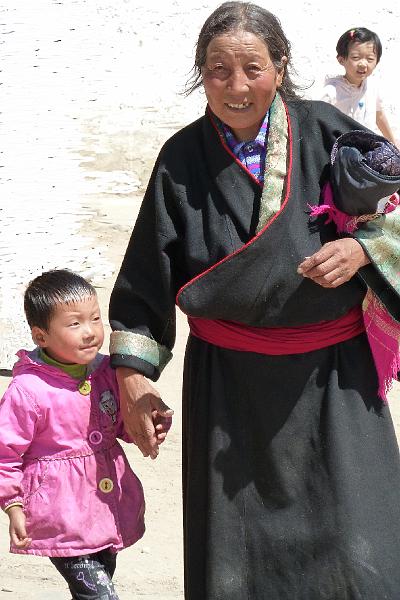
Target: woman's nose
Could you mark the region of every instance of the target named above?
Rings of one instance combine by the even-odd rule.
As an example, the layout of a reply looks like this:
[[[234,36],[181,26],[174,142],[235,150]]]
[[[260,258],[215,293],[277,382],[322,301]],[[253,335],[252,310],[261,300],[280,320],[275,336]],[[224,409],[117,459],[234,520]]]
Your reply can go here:
[[[246,74],[243,69],[235,69],[230,75],[228,82],[228,86],[232,91],[237,92],[242,92],[248,90],[248,78]]]

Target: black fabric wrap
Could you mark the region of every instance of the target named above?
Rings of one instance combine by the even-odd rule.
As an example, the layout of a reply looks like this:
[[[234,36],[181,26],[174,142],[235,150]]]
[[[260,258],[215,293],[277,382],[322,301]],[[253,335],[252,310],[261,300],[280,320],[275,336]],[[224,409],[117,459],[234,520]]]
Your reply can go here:
[[[383,137],[367,131],[357,130],[342,134],[334,144],[331,155],[331,182],[334,194],[335,204],[339,210],[351,215],[358,216],[366,214],[375,214],[378,210],[378,204],[382,199],[390,196],[400,189],[400,151],[391,143]]]

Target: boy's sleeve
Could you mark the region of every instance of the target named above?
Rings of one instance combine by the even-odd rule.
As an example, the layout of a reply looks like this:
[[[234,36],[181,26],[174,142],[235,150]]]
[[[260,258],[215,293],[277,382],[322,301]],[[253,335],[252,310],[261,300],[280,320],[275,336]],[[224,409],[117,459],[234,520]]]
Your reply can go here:
[[[133,439],[130,436],[127,432],[125,428],[120,409],[120,399],[118,382],[117,382],[115,370],[108,364],[107,370],[106,372],[107,382],[113,394],[117,404],[118,409],[116,414],[115,433],[116,438],[120,439],[128,443],[134,443]]]
[[[0,507],[4,510],[14,504],[23,504],[24,493],[22,487],[23,471],[22,473],[23,456],[29,447],[34,436],[39,418],[39,412],[38,408],[26,392],[12,382],[0,402]]]

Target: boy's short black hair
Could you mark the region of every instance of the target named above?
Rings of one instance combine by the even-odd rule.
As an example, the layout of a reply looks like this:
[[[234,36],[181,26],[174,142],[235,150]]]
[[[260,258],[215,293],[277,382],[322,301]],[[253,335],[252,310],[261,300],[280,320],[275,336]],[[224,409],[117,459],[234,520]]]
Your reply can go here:
[[[96,295],[96,290],[89,282],[79,275],[67,269],[55,269],[43,273],[31,281],[26,289],[24,296],[24,309],[27,320],[30,327],[36,326],[48,332],[51,319],[57,306],[61,304],[67,304],[78,302],[87,297]]]
[[[340,36],[336,46],[337,57],[347,58],[349,53],[349,47],[356,42],[362,43],[371,42],[373,43],[377,59],[378,64],[382,54],[382,45],[378,35],[374,32],[366,28],[361,27],[359,28],[353,28],[348,30]]]

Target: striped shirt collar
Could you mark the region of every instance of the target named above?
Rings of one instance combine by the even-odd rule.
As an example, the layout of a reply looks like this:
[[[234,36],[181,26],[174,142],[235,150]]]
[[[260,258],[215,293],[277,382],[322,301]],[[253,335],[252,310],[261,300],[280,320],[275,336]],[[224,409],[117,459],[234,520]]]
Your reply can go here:
[[[239,141],[234,134],[230,127],[216,117],[218,123],[223,133],[227,143],[232,152],[237,156],[241,150],[243,150],[244,146],[251,145],[260,146],[263,150],[266,145],[266,138],[268,129],[269,115],[269,110],[265,116],[258,133],[255,139],[250,141]]]
[[[269,110],[265,116],[255,139],[250,141],[238,141],[231,128],[213,114],[214,120],[221,135],[225,140],[228,147],[233,154],[260,184],[263,184],[264,180],[265,161],[267,146],[267,138],[269,119]]]

